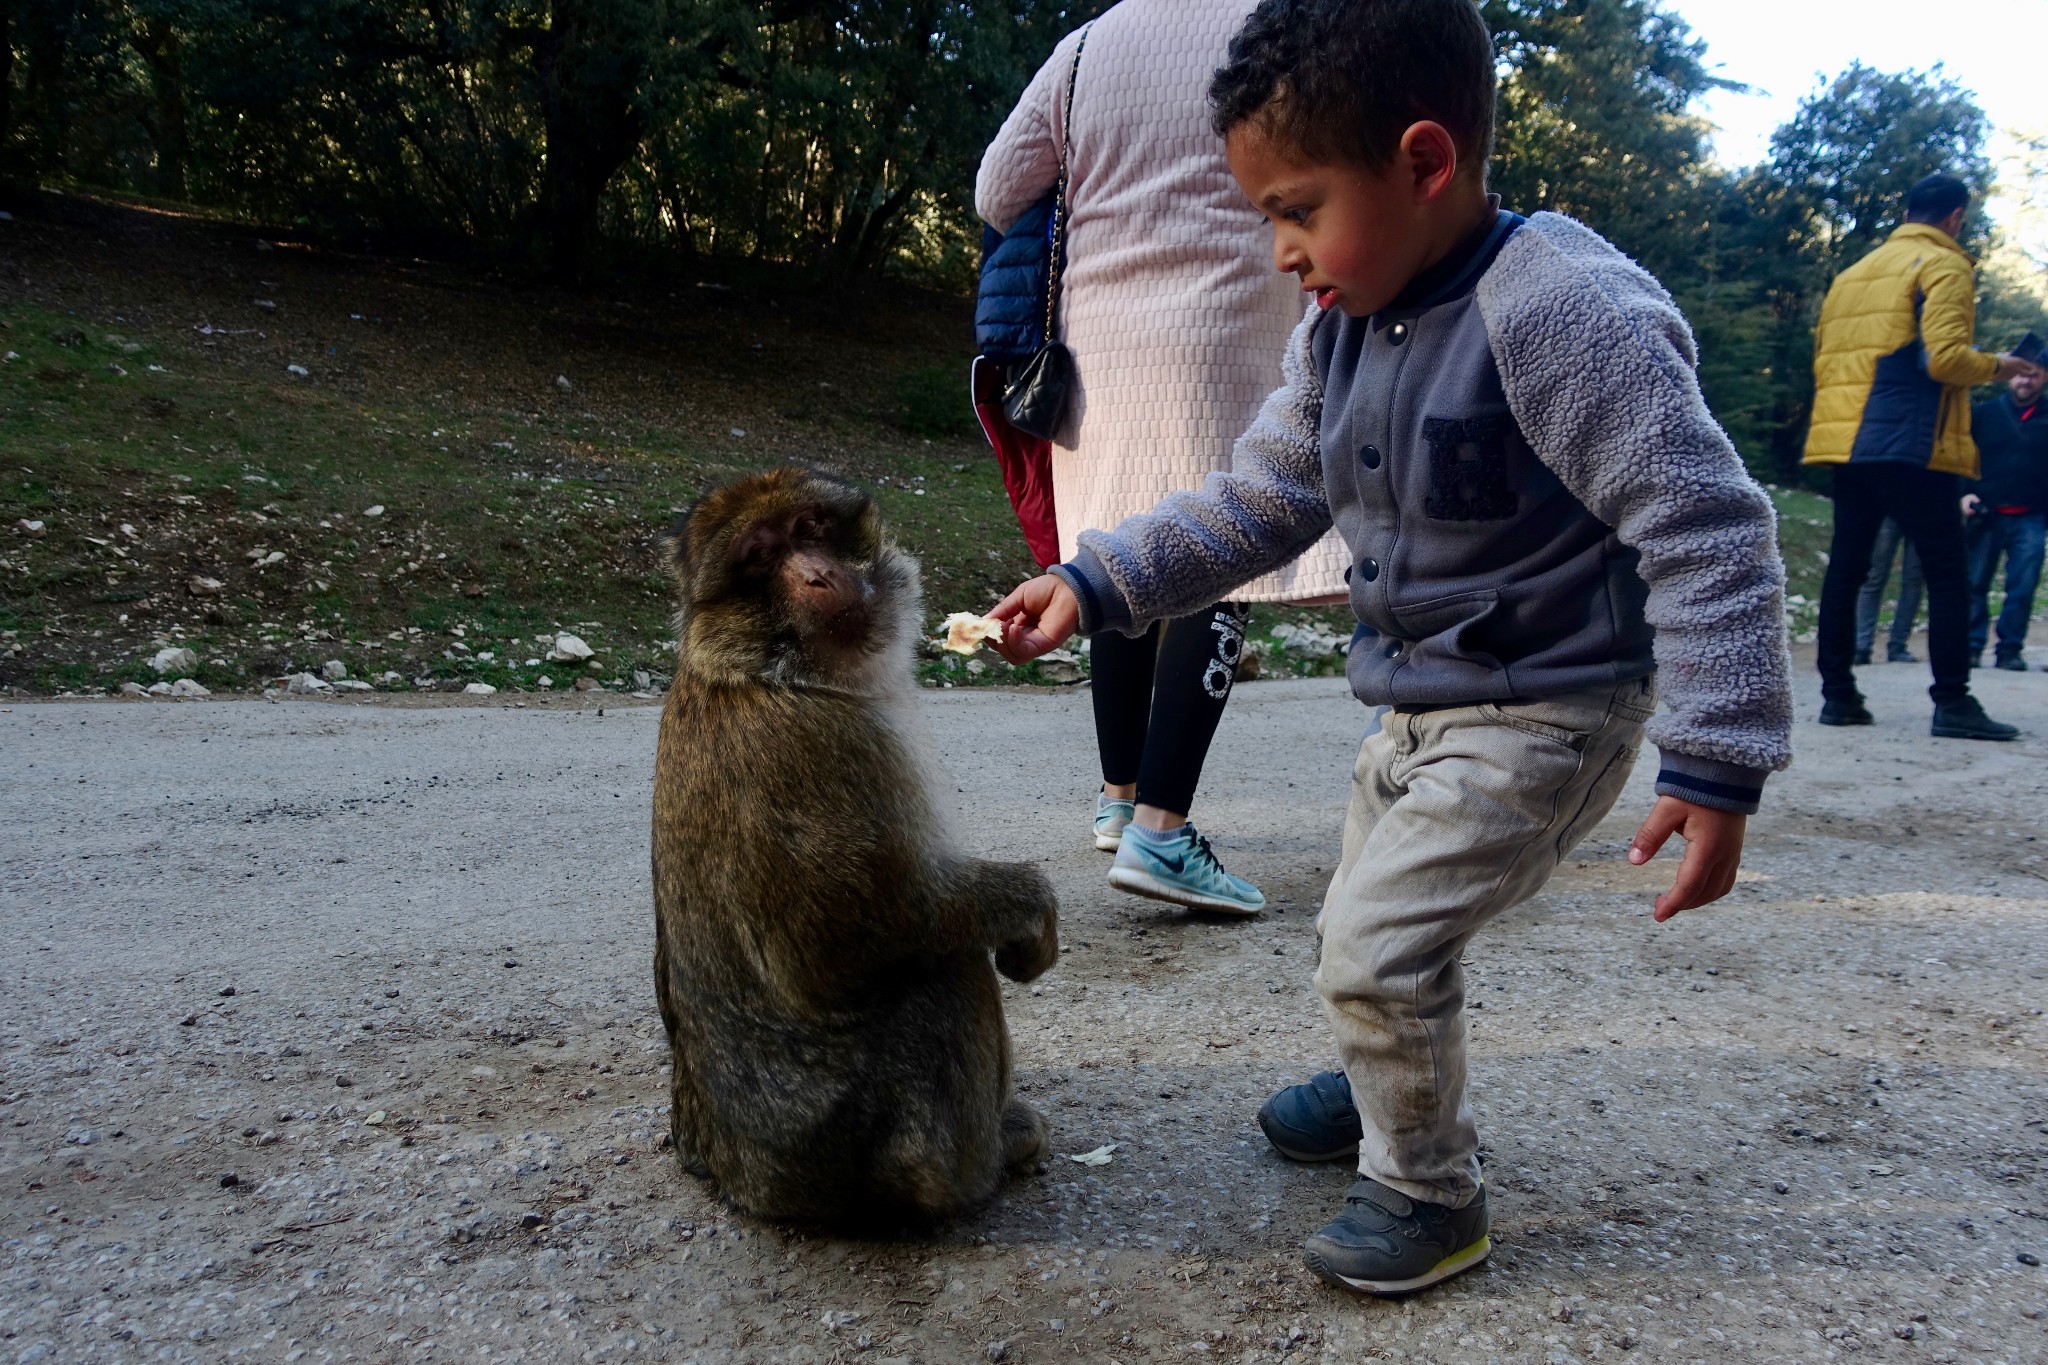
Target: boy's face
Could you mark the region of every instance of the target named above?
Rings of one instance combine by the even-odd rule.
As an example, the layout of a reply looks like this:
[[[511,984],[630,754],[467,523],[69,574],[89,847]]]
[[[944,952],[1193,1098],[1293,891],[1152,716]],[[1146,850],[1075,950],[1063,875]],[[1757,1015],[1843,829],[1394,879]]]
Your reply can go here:
[[[1227,159],[1241,190],[1273,226],[1275,268],[1295,274],[1323,308],[1337,307],[1352,317],[1366,317],[1389,305],[1437,253],[1437,226],[1428,210],[1455,169],[1455,160],[1438,174],[1416,164],[1406,145],[1380,171],[1346,163],[1312,163],[1290,147],[1280,146],[1253,124],[1244,124],[1228,135]]]

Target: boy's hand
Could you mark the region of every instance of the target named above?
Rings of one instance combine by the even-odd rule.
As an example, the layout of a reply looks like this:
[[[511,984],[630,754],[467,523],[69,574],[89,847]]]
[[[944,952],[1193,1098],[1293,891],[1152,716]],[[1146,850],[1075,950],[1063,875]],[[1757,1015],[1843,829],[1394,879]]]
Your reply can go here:
[[[1662,923],[1684,910],[1706,905],[1724,896],[1736,882],[1748,816],[1704,807],[1672,796],[1661,796],[1632,841],[1627,860],[1638,867],[1650,861],[1675,832],[1685,840],[1686,848],[1672,889],[1656,898],[1654,919]]]
[[[1071,636],[1078,626],[1080,610],[1072,591],[1058,576],[1046,574],[1023,583],[987,614],[990,618],[1005,623],[1004,639],[994,647],[1013,665],[1021,665],[1053,650]]]

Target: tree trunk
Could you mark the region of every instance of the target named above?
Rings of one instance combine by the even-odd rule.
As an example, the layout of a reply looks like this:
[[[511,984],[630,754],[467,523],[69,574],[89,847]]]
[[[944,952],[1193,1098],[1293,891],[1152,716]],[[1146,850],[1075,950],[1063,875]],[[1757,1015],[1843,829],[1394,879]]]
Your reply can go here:
[[[580,278],[587,262],[603,190],[643,137],[644,118],[636,103],[637,88],[647,69],[646,52],[661,37],[645,25],[655,7],[626,0],[556,0],[552,26],[537,41],[534,51],[546,137],[546,159],[538,214],[551,274],[569,280]]]
[[[11,32],[11,20],[14,0],[0,0],[0,186],[6,185],[12,177],[17,159],[13,147],[12,98],[13,54]]]
[[[186,197],[190,148],[182,74],[181,37],[171,24],[159,18],[145,21],[130,40],[150,70],[153,96],[157,115],[156,145],[159,192],[179,200]]]

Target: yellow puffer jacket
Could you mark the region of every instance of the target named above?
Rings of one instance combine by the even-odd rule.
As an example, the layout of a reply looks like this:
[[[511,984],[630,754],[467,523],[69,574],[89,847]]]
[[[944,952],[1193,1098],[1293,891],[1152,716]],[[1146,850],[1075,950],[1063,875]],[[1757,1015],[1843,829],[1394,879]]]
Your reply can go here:
[[[1975,260],[1950,237],[1932,225],[1910,223],[1836,278],[1824,303],[1816,335],[1815,370],[1816,394],[1804,459],[1807,464],[1895,462],[1976,478],[1977,452],[1971,437],[1969,389],[1995,379],[1999,358],[1973,349],[1975,314]]]

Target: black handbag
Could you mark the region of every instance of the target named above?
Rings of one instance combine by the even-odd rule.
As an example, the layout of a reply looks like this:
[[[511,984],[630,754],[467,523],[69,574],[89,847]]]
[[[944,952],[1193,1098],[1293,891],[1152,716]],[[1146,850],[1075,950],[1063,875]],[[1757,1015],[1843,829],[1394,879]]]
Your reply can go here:
[[[1071,350],[1055,337],[1057,309],[1065,263],[1065,235],[1074,89],[1081,56],[1092,24],[1084,26],[1073,57],[1066,96],[1059,173],[1053,192],[1044,316],[1043,344],[1027,361],[1009,371],[1002,391],[1002,412],[1013,427],[1029,435],[1050,440],[1063,424],[1070,404],[1077,370]]]

